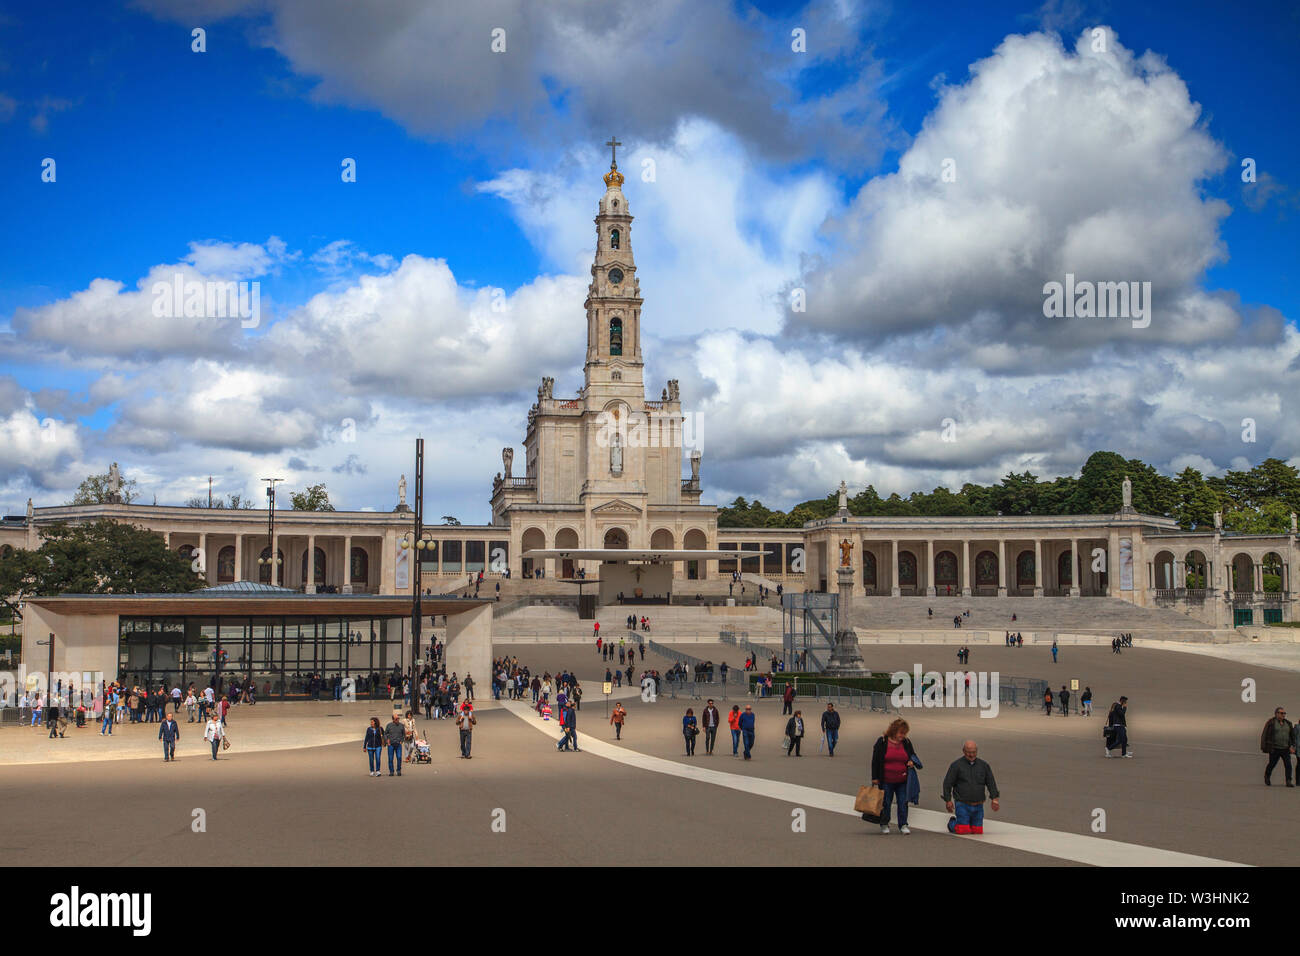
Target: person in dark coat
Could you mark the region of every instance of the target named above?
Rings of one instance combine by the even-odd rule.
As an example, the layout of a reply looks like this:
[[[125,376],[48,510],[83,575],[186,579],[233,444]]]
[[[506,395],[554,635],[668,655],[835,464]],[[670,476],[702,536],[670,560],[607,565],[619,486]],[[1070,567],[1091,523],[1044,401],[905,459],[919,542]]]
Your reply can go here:
[[[801,756],[801,744],[805,731],[804,723],[800,710],[795,710],[786,725],[785,733],[790,742],[787,755]]]
[[[380,755],[385,744],[384,735],[378,717],[372,717],[363,740],[363,749],[367,752],[369,771],[369,775],[373,777],[381,776],[380,765],[381,767]]]
[[[165,762],[175,760],[175,748],[176,742],[179,738],[179,725],[173,718],[172,713],[168,712],[160,725],[159,738],[163,743]]]
[[[821,726],[826,742],[830,757],[834,757],[834,749],[837,744],[840,725],[840,714],[835,711],[833,703],[828,702],[826,710],[821,717]]]

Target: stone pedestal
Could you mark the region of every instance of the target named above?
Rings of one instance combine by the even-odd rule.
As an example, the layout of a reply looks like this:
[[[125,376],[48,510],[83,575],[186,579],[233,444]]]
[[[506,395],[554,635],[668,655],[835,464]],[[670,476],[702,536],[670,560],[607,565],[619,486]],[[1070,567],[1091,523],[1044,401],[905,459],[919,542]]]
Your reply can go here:
[[[854,575],[852,567],[840,567],[837,571],[839,598],[839,616],[840,626],[835,636],[835,645],[826,666],[824,673],[834,676],[869,676],[870,672],[860,653],[856,632],[849,623],[853,601],[852,594]]]

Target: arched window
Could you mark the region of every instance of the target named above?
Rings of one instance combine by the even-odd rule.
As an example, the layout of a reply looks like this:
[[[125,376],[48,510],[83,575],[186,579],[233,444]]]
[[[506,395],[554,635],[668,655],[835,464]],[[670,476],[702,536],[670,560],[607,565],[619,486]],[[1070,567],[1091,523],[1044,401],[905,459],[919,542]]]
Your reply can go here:
[[[368,585],[368,554],[364,548],[354,546],[351,551],[350,562],[350,583]]]
[[[221,548],[218,555],[218,563],[217,567],[219,583],[226,583],[235,581],[235,550],[233,546],[228,545]]]
[[[616,316],[610,320],[610,355],[622,355],[622,323],[621,318]]]
[[[620,234],[618,228],[610,231],[610,247],[612,250],[616,250],[620,248]]]

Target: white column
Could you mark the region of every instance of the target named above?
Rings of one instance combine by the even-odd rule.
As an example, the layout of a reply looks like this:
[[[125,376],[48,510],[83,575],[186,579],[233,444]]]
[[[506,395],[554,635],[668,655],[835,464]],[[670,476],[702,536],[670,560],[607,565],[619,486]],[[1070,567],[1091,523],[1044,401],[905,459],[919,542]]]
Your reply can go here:
[[[932,539],[927,539],[925,543],[926,562],[925,569],[925,579],[926,584],[925,593],[928,597],[936,594],[934,575],[934,551]]]
[[[304,585],[305,593],[311,594],[316,593],[315,582],[315,559],[314,555],[315,547],[315,535],[310,533],[307,537],[307,551],[306,549],[307,563]]]
[[[897,539],[891,540],[891,564],[892,568],[891,577],[891,596],[896,597],[901,595],[899,579],[899,543]]]
[[[269,558],[271,562],[270,567],[270,586],[278,586],[282,578],[282,568],[275,563],[275,559],[278,551],[278,535],[275,535],[270,542]]]
[[[351,534],[345,534],[344,539],[344,546],[342,588],[343,593],[353,593],[351,574],[351,562],[352,540]]]
[[[964,538],[962,545],[961,584],[961,594],[964,596],[971,596],[970,555],[970,543],[968,538]]]
[[[1069,593],[1070,597],[1075,597],[1080,596],[1081,592],[1080,583],[1080,564],[1077,538],[1071,538],[1071,585]]]
[[[1117,530],[1112,530],[1109,535],[1106,567],[1107,573],[1107,592],[1110,597],[1120,597],[1119,582],[1119,534]]]
[[[1043,588],[1042,559],[1041,539],[1036,537],[1034,540],[1035,554],[1035,570],[1034,597],[1042,598],[1044,592]]]
[[[1007,578],[1006,571],[1006,554],[1005,539],[999,539],[999,556],[998,597],[1008,597],[1008,592],[1006,582]]]
[[[236,532],[235,537],[234,546],[235,550],[234,567],[234,582],[241,582],[243,578],[242,570],[243,572],[242,534]]]
[[[862,534],[858,533],[855,537],[855,550],[857,565],[857,570],[855,574],[854,589],[855,596],[865,596],[865,590],[866,540]]]
[[[206,540],[207,536],[205,532],[199,533],[199,543],[198,548],[201,558],[201,563],[202,575],[207,582],[212,583],[207,574],[208,564],[208,560]]]

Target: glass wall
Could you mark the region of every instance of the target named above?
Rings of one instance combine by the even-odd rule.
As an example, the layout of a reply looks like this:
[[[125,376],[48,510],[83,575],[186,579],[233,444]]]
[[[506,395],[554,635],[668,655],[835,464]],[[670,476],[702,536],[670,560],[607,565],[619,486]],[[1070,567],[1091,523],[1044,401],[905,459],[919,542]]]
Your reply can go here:
[[[466,552],[466,571],[474,573],[486,570],[485,561],[485,542],[472,540],[465,542]]]
[[[442,545],[443,558],[442,567],[443,572],[460,572],[462,568],[462,542],[455,540],[445,540]]]
[[[358,698],[385,694],[387,675],[406,666],[407,618],[273,617],[190,617],[120,617],[118,679],[128,686],[179,688],[212,686],[220,691],[233,680],[252,680],[258,699],[331,699],[336,676],[345,686],[350,679]]]
[[[718,566],[720,574],[732,574],[738,570],[736,558],[731,557],[729,558],[720,558],[718,562]],[[720,542],[718,546],[719,550],[734,550],[737,546],[735,542]]]

